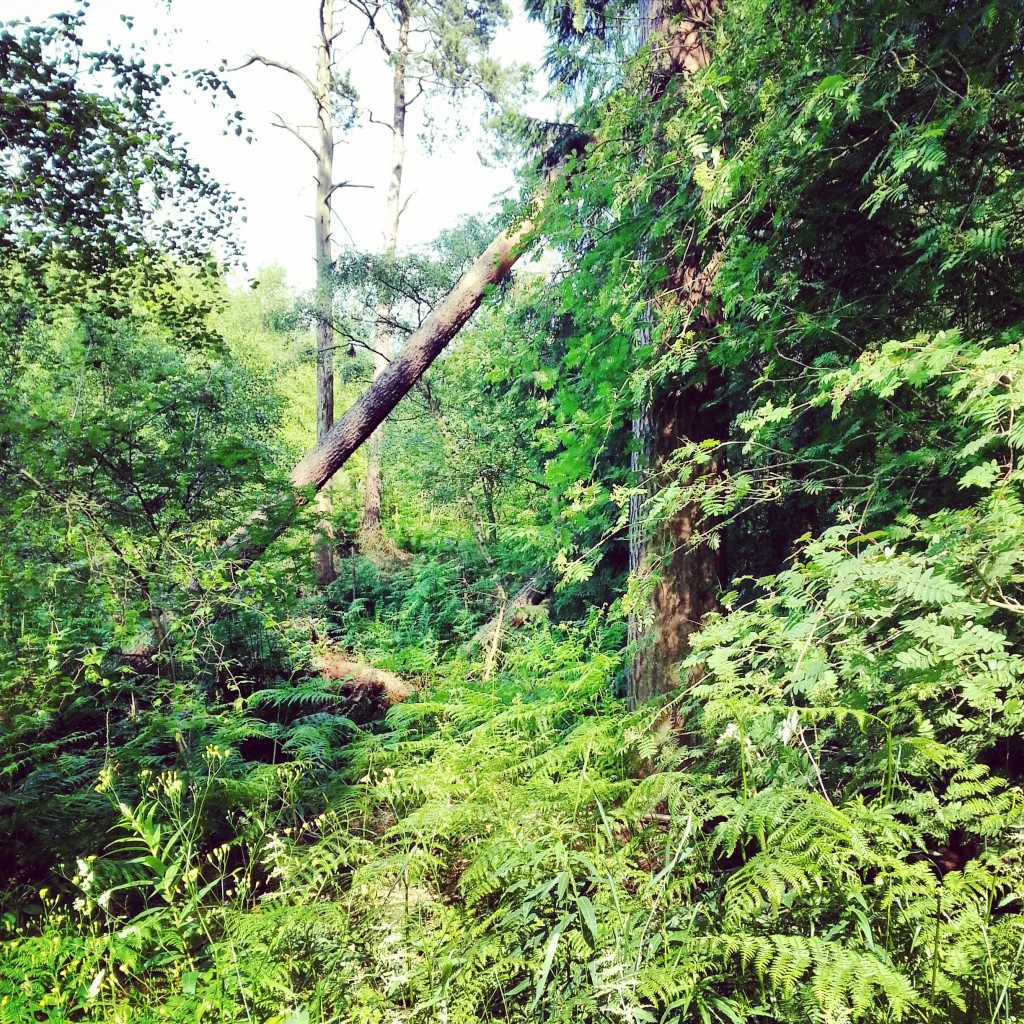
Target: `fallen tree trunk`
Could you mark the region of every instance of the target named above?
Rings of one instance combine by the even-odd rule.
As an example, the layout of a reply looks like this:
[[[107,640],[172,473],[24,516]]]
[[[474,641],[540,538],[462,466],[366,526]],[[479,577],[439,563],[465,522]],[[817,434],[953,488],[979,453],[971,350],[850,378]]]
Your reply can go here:
[[[286,506],[265,510],[230,537],[221,554],[246,567],[290,524],[294,507],[304,505],[310,500],[309,489],[315,494],[325,485],[422,377],[429,367],[480,306],[488,287],[500,283],[527,249],[534,236],[535,224],[532,216],[528,216],[497,236],[415,333],[410,338],[399,354],[291,472],[290,479],[295,488],[304,492]]]
[[[528,579],[509,599],[505,600],[499,612],[478,630],[463,649],[467,651],[487,643],[502,629],[504,624],[516,611],[537,606],[550,595],[554,581],[549,573],[543,571]]]
[[[358,661],[353,661],[340,654],[332,652],[319,656],[313,660],[313,668],[327,679],[351,681],[366,687],[375,687],[382,691],[390,703],[400,703],[409,697],[415,689],[412,683],[395,674]]]

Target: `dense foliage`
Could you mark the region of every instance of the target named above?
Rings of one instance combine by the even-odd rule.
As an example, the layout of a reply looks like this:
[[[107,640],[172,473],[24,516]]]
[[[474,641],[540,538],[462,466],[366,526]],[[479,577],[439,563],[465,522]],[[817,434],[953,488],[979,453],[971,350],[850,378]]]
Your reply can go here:
[[[16,254],[21,265],[38,270],[50,259],[61,266],[65,290],[71,282],[87,287],[78,275],[108,283],[133,263],[143,267],[154,246],[174,249],[179,259],[206,264],[212,241],[235,252],[231,232],[232,198],[190,156],[161,107],[162,92],[170,81],[168,70],[150,67],[141,53],[87,48],[84,41],[85,11],[56,15],[38,23],[0,23],[0,76],[5,84],[0,104],[0,258]],[[208,72],[195,77],[201,89],[229,91],[216,75]]]
[[[270,271],[244,296],[164,246],[159,289],[127,263],[97,270],[94,293],[50,287],[63,241],[43,253],[33,235],[3,253],[12,286],[0,306],[0,858],[7,869],[0,908],[0,1021],[319,1021],[1008,1022],[1024,1018],[1024,468],[1024,315],[1018,269],[1024,262],[1024,8],[1000,2],[725,0],[705,31],[708,65],[652,88],[659,58],[631,48],[630,7],[535,5],[554,37],[551,67],[587,99],[573,117],[576,145],[544,214],[545,257],[489,302],[398,410],[387,446],[387,527],[399,550],[386,560],[359,553],[359,460],[333,482],[339,579],[314,586],[303,522],[251,567],[231,562],[221,542],[283,489],[286,469],[312,440],[312,347],[304,304]],[[339,386],[350,399],[368,379],[377,308],[386,303],[400,335],[418,326],[485,237],[474,223],[405,258],[344,253],[334,267],[336,329],[351,345]],[[672,547],[718,550],[723,592],[658,701],[632,708],[625,695],[650,594],[672,569]],[[665,395],[689,396],[692,424],[651,475],[637,474],[641,424]],[[558,581],[545,601],[480,630],[522,583],[547,569]],[[625,551],[627,527],[648,539],[648,556],[631,576]],[[661,543],[683,513],[694,532]],[[361,681],[365,666],[388,679],[382,691]]]

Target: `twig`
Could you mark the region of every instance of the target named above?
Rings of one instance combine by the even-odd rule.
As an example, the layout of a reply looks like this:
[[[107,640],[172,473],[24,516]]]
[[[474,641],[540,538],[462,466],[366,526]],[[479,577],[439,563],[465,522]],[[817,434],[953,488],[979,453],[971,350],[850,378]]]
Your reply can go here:
[[[491,643],[484,667],[483,680],[486,681],[490,678],[493,668],[502,631],[504,620],[504,615],[500,615],[497,623],[496,623]],[[503,610],[507,600],[507,597],[503,587],[499,583],[498,588],[498,595],[501,606]]]

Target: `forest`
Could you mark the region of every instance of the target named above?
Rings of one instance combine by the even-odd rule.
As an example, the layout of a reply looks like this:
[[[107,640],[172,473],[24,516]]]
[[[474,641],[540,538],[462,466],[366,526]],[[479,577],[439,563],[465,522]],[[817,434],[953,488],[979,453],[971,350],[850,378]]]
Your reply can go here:
[[[548,41],[542,72],[559,104],[551,120],[524,113],[525,68],[497,59],[491,47],[513,15],[502,0],[301,0],[310,29],[309,67],[258,54],[235,68],[161,69],[140,49],[93,45],[88,8],[0,23],[0,1022],[251,1024],[565,1022],[613,1024],[1005,1024],[1024,1020],[1024,465],[1024,24],[1022,0],[526,0]],[[279,121],[279,140],[308,157],[314,287],[296,289],[278,268],[253,268],[241,284],[240,198],[198,162],[166,99],[183,84],[212,104],[243,146],[249,124],[232,91],[242,75],[293,79],[308,101],[309,122]],[[417,131],[462,110],[482,110],[492,158],[516,170],[516,196],[415,246],[402,235]],[[346,62],[356,47],[381,63],[390,172],[364,200],[379,209],[381,245],[359,249],[337,232],[331,206],[352,183],[333,155],[366,112]]]

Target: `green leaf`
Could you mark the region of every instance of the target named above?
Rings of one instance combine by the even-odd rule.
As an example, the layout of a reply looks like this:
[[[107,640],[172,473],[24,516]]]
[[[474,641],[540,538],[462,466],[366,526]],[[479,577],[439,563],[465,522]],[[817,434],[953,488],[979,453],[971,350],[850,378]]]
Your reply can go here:
[[[555,927],[547,941],[544,960],[539,974],[533,1001],[530,1008],[535,1009],[539,1003],[545,989],[559,942],[561,934],[571,919],[570,915],[565,915]]]
[[[590,899],[587,896],[579,895],[576,901],[579,912],[591,936],[592,944],[596,943],[598,931],[597,926],[597,919],[595,909]]]
[[[958,482],[958,486],[963,489],[974,486],[989,490],[1001,474],[1001,468],[995,460],[990,460],[982,464],[974,467],[962,476]]]

